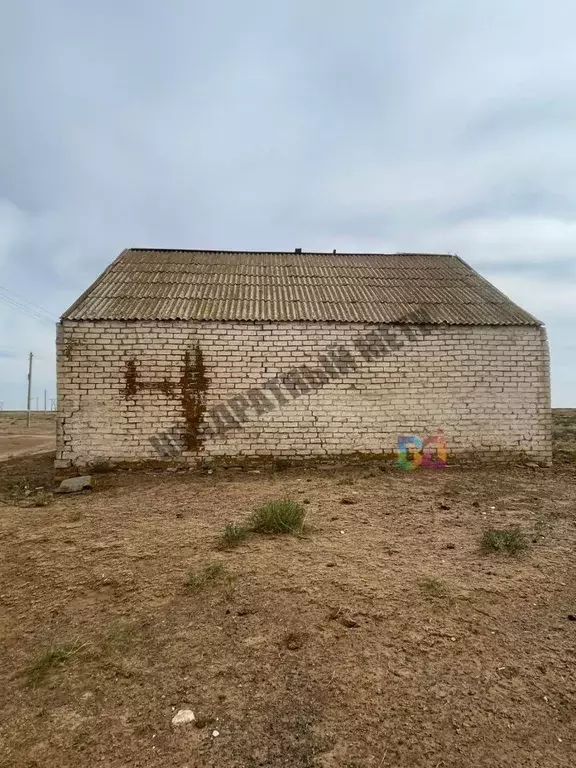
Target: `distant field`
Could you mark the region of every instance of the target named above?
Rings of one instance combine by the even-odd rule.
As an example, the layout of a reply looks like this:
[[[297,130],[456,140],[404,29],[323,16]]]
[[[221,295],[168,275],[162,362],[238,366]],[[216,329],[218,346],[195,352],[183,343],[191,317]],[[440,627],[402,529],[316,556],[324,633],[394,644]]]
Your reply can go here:
[[[0,431],[4,434],[18,434],[22,429],[27,429],[26,424],[27,415],[26,411],[0,411]],[[51,432],[54,428],[56,420],[56,412],[33,411],[31,414],[31,427],[36,432],[42,431],[47,432]]]
[[[556,461],[576,460],[576,408],[572,409],[553,409],[552,413],[553,427],[553,433],[554,455]]]
[[[55,434],[56,412],[32,412],[30,429],[26,427],[27,417],[26,412],[20,411],[2,411],[0,415],[0,460],[18,456],[55,450]]]

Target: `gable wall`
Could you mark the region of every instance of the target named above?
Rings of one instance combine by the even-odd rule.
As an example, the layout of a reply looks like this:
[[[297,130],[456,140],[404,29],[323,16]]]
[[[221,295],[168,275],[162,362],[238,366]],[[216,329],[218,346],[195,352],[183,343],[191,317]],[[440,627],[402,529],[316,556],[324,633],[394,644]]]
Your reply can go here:
[[[58,329],[58,392],[59,416],[57,466],[181,457],[192,462],[198,457],[247,456],[319,456],[355,453],[390,454],[396,449],[399,435],[429,436],[443,429],[450,460],[509,460],[524,455],[547,464],[551,455],[548,356],[545,330],[534,327],[430,326],[425,329],[359,324],[301,323],[65,322]]]

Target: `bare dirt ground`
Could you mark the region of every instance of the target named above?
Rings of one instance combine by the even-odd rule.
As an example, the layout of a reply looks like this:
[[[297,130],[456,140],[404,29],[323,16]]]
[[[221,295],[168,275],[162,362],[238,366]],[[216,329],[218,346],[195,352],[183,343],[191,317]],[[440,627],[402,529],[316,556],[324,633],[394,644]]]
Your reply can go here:
[[[121,472],[99,475],[94,492],[50,499],[35,489],[52,485],[51,456],[0,463],[0,652],[0,766],[123,766],[198,768],[394,768],[412,765],[425,768],[550,768],[574,766],[576,731],[576,620],[576,500],[576,466],[569,457],[550,470],[522,468],[401,472],[374,466],[251,472]],[[244,519],[257,503],[281,498],[299,499],[308,511],[309,530],[303,537],[254,535],[233,551],[215,549],[215,538],[227,521]],[[519,526],[528,538],[529,548],[517,557],[481,553],[479,543],[484,529]],[[202,586],[187,586],[188,574],[218,562],[224,569]],[[171,726],[171,718],[180,707],[193,709],[198,725]]]
[[[0,461],[22,455],[26,455],[54,450],[55,446],[55,425],[56,413],[33,412],[31,416],[31,425],[29,429],[26,425],[26,412],[0,412]]]

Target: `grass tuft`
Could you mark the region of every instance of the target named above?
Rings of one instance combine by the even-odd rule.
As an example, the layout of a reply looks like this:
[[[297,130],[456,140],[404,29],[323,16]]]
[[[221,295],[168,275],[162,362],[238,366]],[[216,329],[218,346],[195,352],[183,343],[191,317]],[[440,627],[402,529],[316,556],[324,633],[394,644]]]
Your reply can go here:
[[[137,629],[137,623],[122,620],[111,623],[106,636],[106,644],[115,644],[124,645],[131,641],[135,634]]]
[[[205,580],[202,573],[190,570],[188,574],[186,580],[186,586],[193,590],[199,590],[205,585]]]
[[[205,579],[209,581],[218,579],[223,577],[226,573],[225,567],[222,563],[218,562],[213,562],[204,567],[204,575]]]
[[[218,547],[222,549],[233,548],[245,541],[248,535],[248,529],[239,523],[230,522],[225,525],[224,530],[218,539]]]
[[[200,571],[189,571],[186,581],[186,586],[194,591],[199,591],[209,584],[226,579],[227,581],[231,581],[233,577],[232,574],[228,573],[225,567],[222,563],[215,562],[207,565]]]
[[[299,503],[291,500],[281,500],[267,503],[260,506],[253,513],[250,519],[250,530],[259,533],[272,534],[295,533],[301,533],[303,530],[306,511],[304,507]]]
[[[86,644],[77,640],[71,643],[51,648],[46,651],[26,670],[26,674],[28,685],[35,687],[43,682],[52,670],[63,664],[83,649]]]
[[[527,548],[528,544],[526,537],[517,527],[513,529],[489,529],[484,532],[481,541],[481,547],[484,552],[498,552],[513,555]]]
[[[262,504],[253,511],[246,524],[228,522],[217,540],[217,548],[222,549],[228,549],[237,546],[245,540],[250,533],[277,534],[302,534],[305,530],[304,522],[306,515],[305,507],[298,502],[290,500],[279,500]]]

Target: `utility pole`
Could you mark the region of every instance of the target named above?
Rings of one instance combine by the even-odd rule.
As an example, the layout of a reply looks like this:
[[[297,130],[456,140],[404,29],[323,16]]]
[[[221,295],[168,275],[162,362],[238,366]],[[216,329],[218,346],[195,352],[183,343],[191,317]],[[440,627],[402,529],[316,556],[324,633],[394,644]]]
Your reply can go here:
[[[29,354],[29,364],[28,381],[27,404],[27,427],[30,428],[31,408],[31,394],[32,376],[32,372],[33,354],[31,351]]]
[[[44,412],[48,411],[47,410],[47,391],[45,388],[44,393]]]

